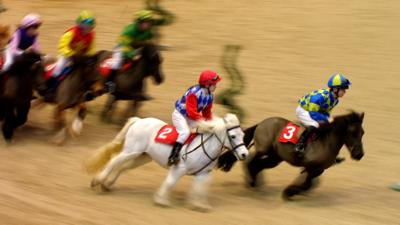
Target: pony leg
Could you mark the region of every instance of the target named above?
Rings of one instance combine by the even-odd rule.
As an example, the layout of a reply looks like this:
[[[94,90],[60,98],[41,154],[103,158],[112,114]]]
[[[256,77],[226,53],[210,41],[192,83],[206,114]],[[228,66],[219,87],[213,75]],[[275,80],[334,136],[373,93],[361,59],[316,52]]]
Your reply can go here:
[[[143,154],[139,156],[139,157],[128,160],[121,166],[117,168],[112,172],[109,175],[109,176],[105,178],[104,184],[107,188],[111,187],[122,173],[127,170],[136,168],[140,166],[144,165],[152,161],[152,159],[147,155]]]
[[[71,127],[70,132],[71,136],[76,137],[80,135],[83,127],[83,121],[86,115],[87,111],[86,105],[83,103],[81,103],[78,107],[78,111],[75,117]]]
[[[308,190],[315,184],[314,179],[323,173],[324,169],[317,169],[313,168],[315,169],[306,169],[308,170],[302,172],[298,178],[290,185],[286,188],[285,189],[282,195],[282,197],[286,200],[290,200],[290,198],[303,192]]]
[[[123,152],[122,153],[111,159],[111,160],[103,170],[103,171],[98,174],[92,181],[91,183],[91,187],[95,187],[96,185],[100,184],[102,188],[105,192],[109,190],[109,188],[105,182],[107,178],[113,171],[115,169],[127,162],[129,160],[133,159],[141,153],[128,154]]]
[[[58,104],[54,115],[55,121],[55,130],[59,129],[59,130],[54,137],[52,141],[54,143],[58,145],[62,145],[65,141],[66,140],[67,132],[65,125],[66,122],[65,121],[64,107],[63,107],[59,105]]]
[[[116,97],[113,95],[109,95],[107,102],[101,114],[101,117],[102,121],[107,122],[107,123],[111,122],[111,117],[114,110],[114,104],[116,100]]]
[[[189,194],[189,202],[194,209],[197,209],[202,211],[206,211],[211,209],[212,208],[208,201],[207,196],[208,198],[208,189],[212,179],[212,177],[208,171],[207,173],[203,173],[196,176],[194,181],[192,190]]]
[[[179,164],[175,166],[172,166],[169,172],[167,177],[160,188],[154,196],[154,202],[159,205],[164,206],[169,206],[170,204],[169,198],[169,194],[171,190],[176,184],[179,179],[184,175],[187,173],[186,168],[180,164]]]
[[[132,100],[127,109],[125,113],[125,118],[129,118],[137,115],[138,112],[140,107],[143,104],[140,101],[136,100]]]
[[[30,102],[26,102],[28,103],[18,106],[17,105],[16,112],[16,118],[15,127],[18,127],[26,123],[28,116],[28,115],[30,108]]]
[[[4,110],[4,121],[2,127],[3,136],[6,141],[6,142],[11,143],[14,130],[15,126],[15,122],[16,118],[14,112],[14,105],[12,104],[6,104],[6,106]]]
[[[263,170],[267,168],[273,168],[277,166],[283,160],[273,151],[269,151],[269,154],[267,155],[263,153],[257,152],[252,159],[248,162],[246,167],[245,168],[247,176],[246,175],[247,182],[250,187],[256,187],[260,183],[258,174]]]

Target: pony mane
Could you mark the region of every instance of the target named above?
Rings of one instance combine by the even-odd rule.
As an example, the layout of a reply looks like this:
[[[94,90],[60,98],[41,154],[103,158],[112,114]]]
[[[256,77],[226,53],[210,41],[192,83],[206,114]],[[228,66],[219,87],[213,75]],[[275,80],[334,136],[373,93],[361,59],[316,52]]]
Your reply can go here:
[[[10,74],[17,75],[21,75],[18,73],[22,73],[30,70],[30,66],[31,66],[36,62],[40,61],[41,59],[41,55],[38,53],[33,51],[31,52],[27,52],[20,55],[16,57],[14,62],[10,67],[8,71]]]
[[[364,113],[358,113],[353,110],[350,110],[350,111],[348,114],[336,116],[334,117],[334,121],[332,122],[341,123],[345,123],[349,124],[356,123],[362,123],[364,115]]]
[[[364,113],[358,113],[353,110],[350,110],[350,113],[342,115],[335,116],[333,122],[329,123],[322,124],[317,130],[318,135],[322,137],[330,132],[333,128],[340,127],[346,127],[350,124],[358,123],[362,123],[364,115]]]
[[[203,131],[208,132],[213,132],[217,133],[225,131],[227,127],[230,127],[239,125],[239,121],[236,115],[228,113],[222,118],[215,116],[214,116],[212,120],[200,122],[198,125],[199,132]]]

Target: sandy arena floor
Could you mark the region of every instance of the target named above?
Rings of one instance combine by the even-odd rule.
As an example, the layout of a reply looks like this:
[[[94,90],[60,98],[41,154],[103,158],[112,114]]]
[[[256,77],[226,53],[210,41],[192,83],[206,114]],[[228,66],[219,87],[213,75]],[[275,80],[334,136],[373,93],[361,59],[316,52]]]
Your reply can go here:
[[[52,135],[50,127],[52,106],[31,110],[29,123],[16,132],[15,143],[8,147],[0,139],[0,224],[8,225],[19,224],[190,224],[263,224],[286,225],[293,224],[358,225],[400,225],[400,194],[386,187],[400,179],[400,132],[399,107],[400,89],[399,81],[400,61],[400,1],[356,0],[352,1],[340,0],[333,1],[315,0],[304,1],[208,0],[193,1],[181,0],[162,1],[163,6],[175,13],[179,19],[172,26],[164,28],[162,43],[173,46],[173,51],[163,52],[166,83],[156,87],[149,81],[150,93],[155,99],[145,104],[138,114],[143,117],[155,117],[169,121],[174,102],[196,79],[199,72],[206,68],[215,69],[225,75],[219,63],[224,44],[238,44],[243,46],[238,65],[246,77],[247,85],[243,95],[238,98],[248,115],[242,125],[249,126],[267,117],[279,115],[293,119],[297,99],[306,92],[324,86],[329,75],[336,71],[344,72],[354,84],[335,111],[335,116],[351,108],[366,112],[364,144],[366,155],[361,162],[353,162],[345,148],[340,154],[348,159],[341,165],[327,170],[319,187],[307,196],[296,201],[286,202],[280,198],[281,191],[295,178],[299,170],[284,163],[277,168],[264,173],[267,185],[257,192],[245,188],[241,166],[236,166],[231,174],[215,171],[209,199],[214,208],[209,214],[189,210],[185,204],[185,195],[190,187],[191,177],[183,178],[174,191],[172,208],[159,208],[152,203],[152,196],[163,180],[167,172],[153,163],[128,172],[119,179],[111,193],[99,194],[89,188],[90,177],[83,172],[81,165],[86,156],[113,137],[119,129],[117,125],[104,124],[98,120],[105,97],[100,98],[89,104],[90,111],[81,138],[68,140],[65,146],[55,146],[49,142]],[[98,16],[98,49],[112,49],[118,33],[130,20],[133,12],[144,6],[137,1],[74,0],[3,0],[8,12],[0,14],[0,23],[15,25],[27,13],[33,11],[40,13],[44,19],[40,39],[44,52],[55,55],[58,38],[70,26],[81,9],[92,9]],[[217,105],[214,110],[221,115],[225,110]],[[229,86],[229,82],[226,78],[219,89]]]

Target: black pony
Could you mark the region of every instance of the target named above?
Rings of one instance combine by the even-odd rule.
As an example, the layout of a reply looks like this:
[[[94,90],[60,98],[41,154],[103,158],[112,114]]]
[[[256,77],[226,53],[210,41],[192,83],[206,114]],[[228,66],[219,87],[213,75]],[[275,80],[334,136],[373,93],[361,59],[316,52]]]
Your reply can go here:
[[[140,47],[141,49],[141,58],[137,61],[132,63],[135,64],[126,71],[122,72],[117,75],[115,79],[116,89],[109,97],[102,113],[102,119],[106,121],[110,120],[113,110],[115,101],[120,100],[132,100],[131,109],[126,112],[130,115],[134,114],[138,107],[140,102],[149,99],[145,94],[145,90],[144,79],[147,77],[152,76],[157,84],[161,84],[164,80],[164,76],[161,67],[162,59],[158,51],[158,46],[151,44],[147,44]]]
[[[24,124],[27,120],[28,113],[30,109],[30,103],[33,96],[33,88],[43,89],[38,86],[44,83],[43,68],[41,61],[41,55],[33,51],[28,51],[16,57],[14,62],[6,72],[4,72],[0,78],[0,121],[3,120],[2,128],[3,136],[7,142],[10,142],[13,136],[14,129]]]

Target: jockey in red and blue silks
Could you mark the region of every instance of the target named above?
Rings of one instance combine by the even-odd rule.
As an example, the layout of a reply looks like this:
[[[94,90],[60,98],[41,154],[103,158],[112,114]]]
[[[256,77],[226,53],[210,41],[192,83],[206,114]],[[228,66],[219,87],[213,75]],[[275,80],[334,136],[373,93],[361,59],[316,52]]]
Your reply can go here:
[[[196,128],[196,122],[200,120],[207,120],[212,119],[212,113],[211,111],[213,103],[213,92],[215,91],[217,83],[222,80],[217,73],[209,70],[201,72],[198,84],[189,88],[182,97],[182,98],[176,101],[175,105],[175,109],[172,115],[172,121],[178,133],[178,138],[174,145],[168,160],[168,165],[176,164],[179,160],[179,154],[183,145],[189,136],[191,128]]]
[[[25,16],[22,20],[16,31],[14,33],[11,40],[8,44],[5,51],[5,60],[4,65],[2,69],[3,73],[12,65],[16,56],[21,55],[25,51],[29,49],[39,52],[40,50],[40,46],[38,40],[38,28],[42,25],[42,20],[38,14],[31,13]]]
[[[342,74],[335,74],[330,77],[327,86],[330,88],[326,89],[322,89],[314,91],[304,96],[298,101],[299,105],[296,110],[296,116],[305,127],[306,125],[306,130],[302,134],[299,139],[296,145],[295,150],[301,156],[304,152],[306,142],[311,135],[317,127],[319,127],[320,123],[325,123],[329,122],[330,114],[331,110],[338,104],[339,98],[344,96],[347,90],[351,84],[349,80]]]

